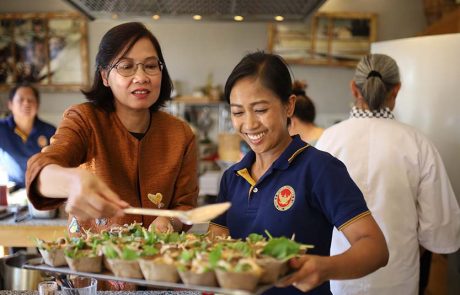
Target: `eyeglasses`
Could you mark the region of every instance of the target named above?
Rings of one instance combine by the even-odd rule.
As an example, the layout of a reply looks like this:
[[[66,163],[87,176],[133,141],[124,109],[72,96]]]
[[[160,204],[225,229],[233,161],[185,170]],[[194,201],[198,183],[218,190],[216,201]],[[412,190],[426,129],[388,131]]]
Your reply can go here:
[[[111,71],[114,67],[121,76],[128,77],[134,75],[137,71],[140,64],[144,72],[148,75],[156,75],[160,74],[164,67],[164,63],[157,59],[153,58],[148,60],[143,63],[136,63],[129,59],[124,59],[112,66],[110,68],[107,75],[108,76]]]

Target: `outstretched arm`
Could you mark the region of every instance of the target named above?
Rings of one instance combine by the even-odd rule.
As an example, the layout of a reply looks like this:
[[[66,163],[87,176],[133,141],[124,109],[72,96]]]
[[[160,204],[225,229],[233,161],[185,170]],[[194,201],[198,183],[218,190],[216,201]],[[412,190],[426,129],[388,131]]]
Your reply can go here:
[[[389,258],[389,254],[385,238],[379,227],[370,214],[355,221],[343,229],[344,234],[352,246],[342,254],[331,256],[304,255],[299,258],[295,258],[290,261],[292,267],[299,270],[278,285],[281,287],[286,287],[292,284],[304,292],[312,289],[331,279],[338,280],[359,278],[368,274],[387,264]]]
[[[119,198],[119,196],[115,193],[101,180],[96,176],[90,172],[80,168],[65,168],[55,164],[51,164],[44,167],[41,171],[37,179],[36,188],[41,195],[51,198],[67,198],[66,211],[71,214],[82,220],[93,218],[120,216],[124,214],[122,209],[130,205]]]

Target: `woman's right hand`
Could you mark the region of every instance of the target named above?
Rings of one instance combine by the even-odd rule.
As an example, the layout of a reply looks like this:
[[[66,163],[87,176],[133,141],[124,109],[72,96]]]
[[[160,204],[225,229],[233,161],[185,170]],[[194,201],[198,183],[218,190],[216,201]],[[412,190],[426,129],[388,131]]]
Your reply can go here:
[[[123,208],[129,207],[128,203],[120,199],[118,195],[109,188],[100,178],[88,171],[80,168],[74,168],[68,185],[69,190],[67,203],[65,207],[65,211],[75,216],[80,220],[84,220],[96,218],[119,216],[124,215]]]
[[[71,214],[82,220],[105,217],[119,216],[123,215],[123,208],[129,207],[128,203],[120,199],[118,195],[111,190],[100,178],[88,171],[80,168],[68,168],[53,164],[49,164],[41,170],[37,180],[36,187],[41,195],[51,198],[67,198],[66,211]]]

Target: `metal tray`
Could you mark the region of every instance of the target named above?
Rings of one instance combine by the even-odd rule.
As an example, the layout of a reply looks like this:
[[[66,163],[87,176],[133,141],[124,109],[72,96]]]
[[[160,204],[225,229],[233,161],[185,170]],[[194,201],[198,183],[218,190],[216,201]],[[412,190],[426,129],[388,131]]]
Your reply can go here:
[[[97,273],[81,272],[73,271],[67,267],[52,267],[43,263],[42,257],[39,257],[28,260],[23,266],[23,268],[28,269],[38,270],[51,273],[55,273],[75,275],[90,277],[97,279],[106,280],[118,281],[132,283],[139,285],[156,287],[192,290],[217,294],[238,295],[258,295],[273,287],[273,285],[258,285],[256,290],[252,293],[248,291],[242,290],[221,288],[219,287],[213,287],[194,285],[186,285],[182,283],[173,283],[141,279],[123,278],[115,276],[110,272]]]

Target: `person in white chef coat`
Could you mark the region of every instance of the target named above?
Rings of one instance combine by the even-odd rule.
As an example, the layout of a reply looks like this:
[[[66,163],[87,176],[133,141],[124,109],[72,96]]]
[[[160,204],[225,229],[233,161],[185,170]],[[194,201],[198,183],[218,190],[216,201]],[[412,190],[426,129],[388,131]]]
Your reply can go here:
[[[460,210],[443,163],[435,146],[419,131],[412,127],[397,121],[392,113],[401,84],[398,66],[391,57],[381,54],[372,54],[363,57],[357,66],[351,87],[355,102],[350,114],[350,118],[325,130],[317,144],[317,148],[328,152],[345,163],[351,176],[363,193],[368,206],[384,234],[388,244],[390,257],[388,265],[360,279],[340,281],[331,281],[331,290],[333,294],[374,294],[404,294],[413,295],[418,294],[419,272],[419,259],[421,252],[426,249],[436,253],[452,253],[460,248]],[[334,230],[331,248],[331,255],[335,255],[349,249],[349,244],[341,232]]]

